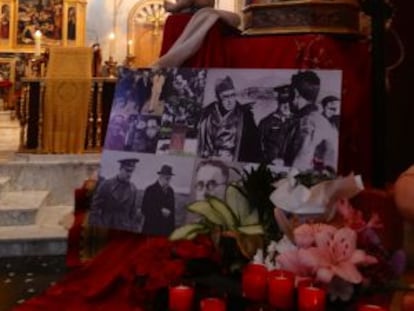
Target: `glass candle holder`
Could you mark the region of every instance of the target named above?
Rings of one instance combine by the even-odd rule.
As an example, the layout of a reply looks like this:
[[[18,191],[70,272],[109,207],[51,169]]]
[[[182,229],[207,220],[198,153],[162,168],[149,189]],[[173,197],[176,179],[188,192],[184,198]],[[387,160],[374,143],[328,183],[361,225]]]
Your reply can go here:
[[[247,299],[251,301],[258,302],[262,302],[266,301],[267,297],[267,285],[268,271],[264,265],[256,264],[247,264],[243,270],[242,275],[242,288],[243,296]]]
[[[225,300],[217,297],[209,297],[205,298],[200,301],[200,311],[226,311],[226,304]]]
[[[381,306],[372,304],[363,304],[358,307],[358,311],[388,311],[387,309]]]
[[[287,271],[279,270],[274,270],[269,272],[268,281],[268,299],[270,306],[279,310],[293,310],[294,306],[295,277],[293,273]]]
[[[311,285],[309,286],[300,286],[298,290],[299,291],[298,300],[298,311],[325,311],[326,305],[326,293],[324,289],[318,288]]]
[[[169,287],[169,299],[168,303],[169,307],[169,311],[191,311],[193,306],[194,294],[194,289],[192,286],[181,284],[177,285],[173,285]]]

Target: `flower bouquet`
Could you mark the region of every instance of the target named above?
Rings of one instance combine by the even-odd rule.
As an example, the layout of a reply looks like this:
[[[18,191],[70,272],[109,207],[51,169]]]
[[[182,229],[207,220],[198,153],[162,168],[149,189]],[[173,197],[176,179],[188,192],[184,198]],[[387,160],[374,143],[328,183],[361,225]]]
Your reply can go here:
[[[354,304],[366,295],[395,287],[397,281],[405,266],[405,255],[401,250],[391,253],[383,247],[377,232],[382,226],[379,216],[374,212],[367,216],[352,206],[349,200],[364,189],[360,176],[335,177],[329,170],[314,172],[302,172],[292,171],[286,174],[274,174],[263,164],[257,168],[242,172],[240,181],[227,187],[225,200],[212,197],[189,205],[188,210],[201,216],[199,221],[176,229],[169,238],[173,240],[190,240],[201,234],[210,236],[219,251],[223,272],[232,277],[235,271],[242,272],[244,267],[250,263],[263,265],[269,271],[283,271],[294,276],[296,288],[303,284],[311,284],[323,289],[331,302],[342,306]],[[233,240],[232,244],[222,242],[229,239]]]

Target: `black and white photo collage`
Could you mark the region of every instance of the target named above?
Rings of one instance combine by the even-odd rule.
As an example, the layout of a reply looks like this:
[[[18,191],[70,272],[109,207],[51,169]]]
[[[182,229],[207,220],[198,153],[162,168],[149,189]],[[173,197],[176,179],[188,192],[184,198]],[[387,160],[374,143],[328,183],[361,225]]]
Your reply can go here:
[[[339,126],[341,102],[342,72],[338,70],[242,69],[147,68],[143,69],[124,69],[116,87],[101,162],[97,187],[93,199],[89,221],[92,225],[157,235],[168,235],[177,227],[193,221],[192,215],[187,214],[185,206],[194,201],[202,200],[209,194],[224,199],[226,185],[240,178],[236,172],[265,163],[275,172],[287,171],[293,167],[300,171],[329,167],[336,172],[338,157]]]

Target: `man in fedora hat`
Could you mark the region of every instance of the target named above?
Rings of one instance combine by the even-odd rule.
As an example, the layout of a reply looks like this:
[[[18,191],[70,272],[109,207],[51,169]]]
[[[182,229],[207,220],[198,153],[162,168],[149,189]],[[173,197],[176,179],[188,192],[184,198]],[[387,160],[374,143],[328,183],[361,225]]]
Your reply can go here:
[[[145,220],[143,228],[144,233],[159,235],[169,235],[174,230],[175,224],[175,203],[174,192],[170,184],[171,179],[174,175],[172,167],[169,165],[162,165],[161,169],[157,173],[159,177],[156,182],[146,188],[144,194],[142,205],[142,211],[145,217]]]
[[[100,182],[94,195],[92,202],[89,222],[94,225],[100,226],[134,231],[139,232],[142,226],[142,215],[140,207],[139,209],[138,190],[130,180],[135,169],[139,159],[135,158],[125,158],[118,161],[120,165],[119,171],[117,175],[113,177]]]
[[[245,162],[260,162],[261,158],[258,129],[254,121],[253,115],[250,105],[241,105],[237,99],[237,95],[233,81],[231,77],[227,76],[225,78],[217,80],[215,86],[215,93],[217,100],[205,107],[202,112],[199,124],[198,149],[198,155],[203,158],[213,158],[225,161],[233,161],[237,160]]]

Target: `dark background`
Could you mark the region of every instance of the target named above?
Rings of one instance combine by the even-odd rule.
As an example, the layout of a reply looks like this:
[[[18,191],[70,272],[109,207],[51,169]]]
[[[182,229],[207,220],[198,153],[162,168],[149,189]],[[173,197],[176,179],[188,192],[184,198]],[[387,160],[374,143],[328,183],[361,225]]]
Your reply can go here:
[[[392,27],[396,30],[404,45],[405,51],[405,58],[402,64],[397,68],[389,73],[390,88],[387,94],[386,107],[387,122],[386,129],[387,130],[385,139],[386,145],[385,155],[386,161],[386,177],[389,182],[393,182],[398,176],[401,173],[414,163],[414,102],[413,98],[414,76],[414,37],[412,33],[412,21],[414,17],[414,2],[405,0],[393,0],[394,10],[394,15],[392,21]],[[388,30],[385,35],[385,50],[386,64],[391,66],[397,59],[399,54],[398,47],[395,40]]]

